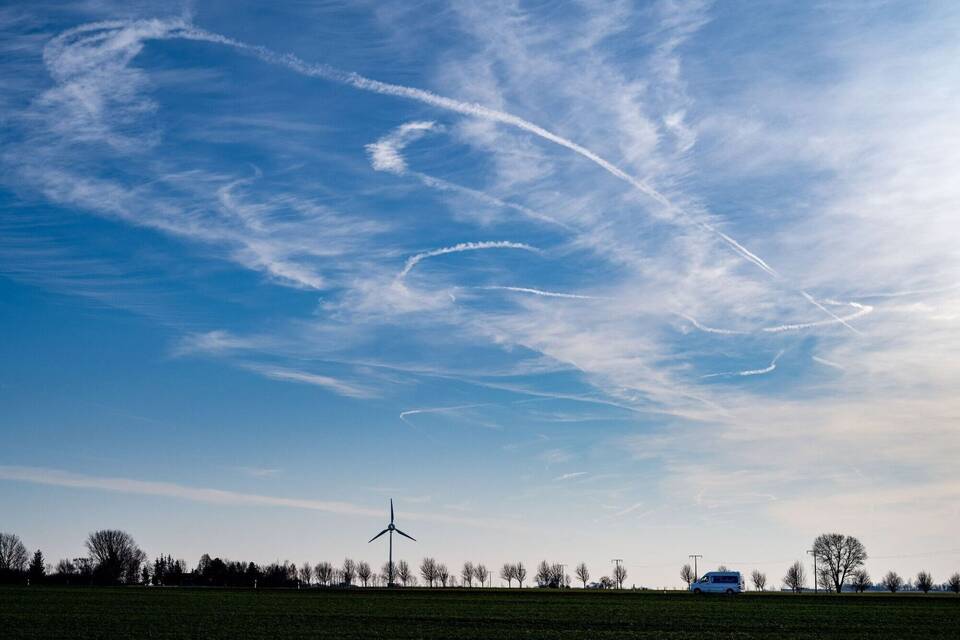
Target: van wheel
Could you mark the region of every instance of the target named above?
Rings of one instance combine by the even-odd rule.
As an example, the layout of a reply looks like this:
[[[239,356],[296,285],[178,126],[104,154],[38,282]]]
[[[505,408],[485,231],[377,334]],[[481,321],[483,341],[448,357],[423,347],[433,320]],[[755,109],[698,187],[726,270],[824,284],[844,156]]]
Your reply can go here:
[[[728,588],[725,593],[729,595],[733,595],[734,593],[734,591],[732,589]]]
[[[700,588],[695,588],[694,591],[694,593],[698,595],[702,593],[702,592]]]

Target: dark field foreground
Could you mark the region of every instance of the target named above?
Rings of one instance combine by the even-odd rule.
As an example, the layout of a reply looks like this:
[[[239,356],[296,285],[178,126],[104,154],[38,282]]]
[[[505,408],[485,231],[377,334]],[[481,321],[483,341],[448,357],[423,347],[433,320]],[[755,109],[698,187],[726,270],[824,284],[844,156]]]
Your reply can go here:
[[[775,594],[731,596],[693,596],[685,593],[550,591],[532,589],[446,590],[359,590],[249,591],[212,589],[116,588],[0,588],[0,636],[9,640],[24,638],[392,638],[843,638],[924,638],[960,638],[960,598],[950,595],[887,595],[799,596]]]

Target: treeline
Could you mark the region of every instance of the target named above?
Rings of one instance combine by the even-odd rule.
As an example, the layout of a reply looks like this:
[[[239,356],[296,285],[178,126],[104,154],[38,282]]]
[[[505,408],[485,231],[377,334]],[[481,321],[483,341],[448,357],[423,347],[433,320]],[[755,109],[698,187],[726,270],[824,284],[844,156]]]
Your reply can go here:
[[[458,572],[451,571],[447,565],[430,557],[423,558],[417,568],[402,560],[391,565],[385,563],[378,570],[366,562],[348,558],[336,566],[329,562],[295,564],[288,561],[260,565],[254,562],[234,561],[204,554],[195,567],[188,567],[184,560],[161,554],[151,562],[129,533],[116,530],[101,530],[90,534],[85,542],[88,556],[61,560],[54,565],[48,564],[40,549],[31,555],[16,534],[0,533],[0,583],[75,585],[131,585],[269,588],[336,587],[372,587],[387,586],[392,578],[396,586],[458,587],[491,587],[495,575],[482,563],[465,562]],[[573,581],[563,565],[541,561],[531,579],[540,588],[569,588]],[[523,587],[529,575],[524,562],[504,563],[499,572],[499,578],[511,586]],[[598,582],[588,585],[597,588],[622,588],[627,570],[618,564],[612,577],[603,576]],[[591,576],[584,562],[575,569],[576,578],[586,587]]]
[[[812,580],[814,590],[839,593],[845,592],[887,591],[894,593],[905,591],[919,591],[925,593],[932,591],[951,591],[960,596],[960,572],[955,572],[943,584],[936,584],[931,573],[924,570],[919,571],[913,582],[900,576],[896,571],[888,571],[878,583],[874,583],[864,566],[868,557],[865,546],[856,537],[837,533],[825,533],[816,538],[810,551],[813,563]],[[782,590],[798,593],[809,590],[807,568],[799,559],[789,566],[782,580]],[[750,576],[755,591],[765,591],[768,585],[767,574],[755,569]],[[688,563],[681,568],[680,577],[689,587],[699,579]],[[727,567],[721,566],[717,571],[726,571]]]

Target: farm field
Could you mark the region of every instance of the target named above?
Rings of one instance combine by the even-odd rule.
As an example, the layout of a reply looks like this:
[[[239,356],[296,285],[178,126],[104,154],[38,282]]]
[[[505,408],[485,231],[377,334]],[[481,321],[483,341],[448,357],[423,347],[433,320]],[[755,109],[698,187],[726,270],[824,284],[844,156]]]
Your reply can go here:
[[[694,596],[687,593],[548,591],[534,589],[444,590],[251,590],[150,588],[40,588],[0,587],[0,635],[9,640],[43,638],[631,638],[894,638],[956,638],[960,623],[960,598],[950,595],[862,595],[825,596],[777,594],[747,594],[739,596]]]

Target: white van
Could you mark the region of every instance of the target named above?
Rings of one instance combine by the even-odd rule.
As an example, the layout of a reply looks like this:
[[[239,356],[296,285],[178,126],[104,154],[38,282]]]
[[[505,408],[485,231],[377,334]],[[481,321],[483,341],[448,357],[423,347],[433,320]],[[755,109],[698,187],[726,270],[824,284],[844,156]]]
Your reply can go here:
[[[705,573],[700,579],[690,584],[689,590],[697,594],[704,593],[725,593],[729,594],[740,593],[746,590],[744,580],[740,572],[732,571],[715,571]]]

